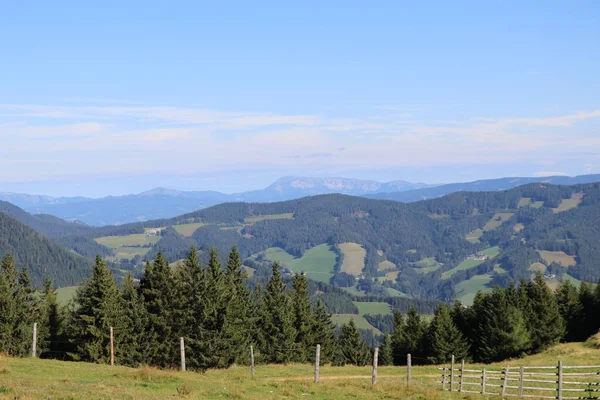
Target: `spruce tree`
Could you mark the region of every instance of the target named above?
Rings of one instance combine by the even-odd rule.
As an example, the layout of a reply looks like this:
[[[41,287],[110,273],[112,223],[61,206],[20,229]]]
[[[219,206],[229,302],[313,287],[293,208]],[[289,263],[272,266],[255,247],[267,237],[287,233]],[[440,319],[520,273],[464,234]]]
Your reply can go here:
[[[590,284],[582,281],[580,285],[579,294],[580,303],[582,308],[582,316],[580,326],[581,331],[579,341],[585,341],[590,336],[598,332],[596,326],[598,322],[598,317],[596,313],[596,301],[593,290]]]
[[[13,266],[13,260],[11,255],[6,255],[2,261],[2,266],[0,270],[0,353],[10,354],[13,328],[16,317],[16,308],[13,295],[13,288],[11,284],[10,278],[7,272],[11,270]]]
[[[531,336],[531,350],[536,353],[541,351],[554,344],[558,343],[565,333],[564,322],[561,316],[555,297],[549,287],[547,286],[541,273],[537,273],[533,280],[527,286],[527,294],[529,302],[529,312],[527,316],[529,320],[529,329]]]
[[[147,316],[146,327],[146,338],[143,351],[145,364],[166,367],[172,367],[178,364],[177,356],[179,352],[177,335],[173,335],[172,329],[173,323],[173,294],[174,286],[170,266],[160,250],[152,263],[147,262],[142,279],[140,280],[139,293],[143,301]]]
[[[335,337],[335,326],[331,320],[331,316],[327,311],[321,300],[318,300],[315,308],[311,336],[313,341],[310,354],[309,360],[314,361],[314,350],[317,344],[321,344],[320,364],[333,363],[338,353],[338,344]]]
[[[565,282],[561,284],[556,292],[556,300],[560,314],[565,322],[566,332],[565,330],[564,340],[568,342],[579,341],[584,339],[581,334],[582,312],[582,306],[580,302],[578,289],[569,280],[565,280]]]
[[[350,319],[350,321],[342,326],[338,341],[341,353],[343,356],[343,360],[345,364],[350,364],[358,366],[363,366],[368,365],[371,361],[371,354],[369,349],[357,328],[355,324],[354,319]]]
[[[97,255],[92,271],[92,275],[89,281],[77,291],[75,299],[76,306],[73,310],[68,326],[68,338],[74,344],[75,352],[72,356],[76,360],[101,363],[108,363],[110,359],[110,328],[119,325],[120,319],[120,294],[111,272],[101,258]]]
[[[476,361],[487,362],[498,361],[513,357],[517,357],[525,353],[530,347],[531,340],[527,322],[520,308],[513,303],[501,288],[494,288],[492,292],[484,294],[480,292],[475,296],[473,307],[474,319],[472,353]]]
[[[206,287],[207,289],[205,297],[206,301],[203,314],[203,322],[199,325],[200,331],[198,349],[199,365],[201,370],[212,368],[225,368],[231,365],[235,360],[237,356],[232,349],[233,344],[231,340],[231,336],[234,332],[229,329],[228,322],[230,316],[228,314],[229,309],[228,304],[230,300],[224,274],[221,267],[216,250],[211,248],[209,263],[205,271]]]
[[[246,274],[243,268],[241,259],[236,247],[234,246],[229,254],[227,265],[225,271],[225,280],[227,288],[227,320],[226,329],[231,351],[235,357],[235,363],[248,363],[249,347],[254,333],[256,321],[253,315],[250,293],[246,285]]]
[[[436,310],[428,331],[428,359],[436,364],[441,364],[447,362],[453,354],[459,360],[467,359],[469,350],[468,343],[452,320],[449,306],[445,304],[440,304]]]
[[[261,353],[265,355],[265,361],[273,363],[288,363],[293,359],[295,348],[295,330],[293,326],[293,316],[290,301],[285,289],[278,263],[274,261],[272,269],[272,276],[268,282],[262,302],[261,318],[262,334],[265,339],[264,347],[261,349]]]
[[[16,315],[15,324],[13,330],[13,355],[24,356],[31,354],[31,350],[30,339],[32,335],[33,327],[34,322],[38,322],[40,314],[39,305],[39,300],[32,286],[28,268],[24,266],[18,276],[18,282],[14,292],[14,299]]]
[[[403,336],[404,340],[400,347],[400,352],[406,354],[410,354],[416,358],[414,364],[418,364],[420,359],[426,357],[425,352],[426,324],[422,319],[416,308],[412,307],[408,311],[406,318],[404,332]]]
[[[57,301],[57,295],[51,279],[47,278],[44,282],[42,291],[40,297],[40,322],[38,325],[38,339],[41,358],[64,358],[64,354],[61,351],[62,343],[64,339],[61,334],[62,314]]]
[[[393,315],[394,325],[393,332],[391,338],[392,351],[393,365],[404,365],[406,362],[406,355],[404,347],[405,339],[405,325],[403,316],[400,311],[395,311]]]
[[[308,283],[305,273],[295,274],[293,281],[294,292],[292,294],[293,324],[296,334],[295,341],[297,349],[296,355],[292,361],[299,362],[305,362],[310,359],[314,349],[313,347],[314,341],[312,337],[312,331],[314,324],[310,301],[308,293]]]
[[[384,335],[383,340],[379,348],[379,361],[378,359],[380,365],[385,366],[393,365],[392,341],[390,335]]]
[[[115,352],[120,364],[136,367],[143,361],[142,353],[143,349],[142,345],[145,341],[146,313],[143,302],[142,302],[134,285],[134,279],[129,273],[124,279],[121,305],[123,312],[121,324],[115,334],[118,338],[119,345]]]

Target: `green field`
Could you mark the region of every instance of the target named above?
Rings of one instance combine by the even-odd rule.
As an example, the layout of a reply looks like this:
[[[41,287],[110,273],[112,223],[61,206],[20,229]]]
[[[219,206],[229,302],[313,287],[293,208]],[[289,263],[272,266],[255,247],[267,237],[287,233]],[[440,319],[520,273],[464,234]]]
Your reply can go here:
[[[576,193],[571,196],[571,198],[567,199],[562,199],[561,202],[557,208],[552,209],[554,213],[557,213],[566,211],[577,207],[581,202],[583,197],[583,193]]]
[[[355,284],[355,286],[349,287],[340,287],[340,289],[341,289],[351,294],[351,295],[360,296],[365,296],[365,293],[362,291],[358,290],[358,289]]]
[[[529,271],[538,272],[545,272],[547,268],[546,265],[543,264],[538,262],[534,262],[536,263],[531,264],[528,268]]]
[[[149,236],[143,233],[141,234],[134,234],[122,236],[108,236],[94,239],[96,242],[112,249],[116,249],[121,247],[136,246],[151,246],[157,243],[161,238],[160,236]]]
[[[520,199],[518,205],[519,208],[527,206],[530,206],[532,203],[532,199],[527,197],[524,197]]]
[[[353,303],[356,305],[359,311],[359,315],[363,315],[367,314],[378,315],[378,314],[382,315],[391,314],[391,309],[389,304],[384,302],[358,302],[354,301]]]
[[[396,297],[409,297],[408,295],[402,292],[392,288],[386,288],[387,291],[389,296]]]
[[[62,306],[63,306],[67,305],[70,300],[73,299],[79,286],[71,286],[69,287],[64,287],[56,289],[57,297],[57,302]]]
[[[359,276],[361,274],[364,267],[366,251],[360,244],[354,243],[342,243],[338,245],[340,250],[343,254],[343,262],[340,268],[341,271],[355,276]]]
[[[471,258],[468,258],[463,261],[457,266],[452,269],[442,273],[442,279],[446,279],[450,277],[455,273],[462,270],[466,270],[482,264],[486,260],[479,260]],[[499,247],[495,246],[481,251],[477,253],[477,255],[486,256],[490,258],[496,257],[499,253]]]
[[[428,257],[430,258],[425,258],[417,262],[413,263],[412,267],[416,273],[424,274],[435,271],[442,266],[432,257]]]
[[[204,223],[186,223],[188,224],[173,225],[172,227],[180,234],[187,237],[191,237],[196,230],[201,227],[207,225]]]
[[[119,260],[124,259],[131,259],[137,255],[141,257],[147,254],[151,249],[150,247],[121,247],[114,249],[115,255],[115,259]]]
[[[480,239],[484,232],[482,229],[475,229],[475,230],[467,234],[466,239],[467,240],[472,243],[478,243]]]
[[[472,305],[475,295],[479,291],[487,292],[493,290],[488,285],[491,281],[492,278],[490,274],[486,274],[482,275],[477,275],[456,285],[455,290],[456,297],[464,304],[468,305]]]
[[[487,231],[492,230],[498,228],[501,224],[505,222],[509,219],[515,214],[513,213],[496,213],[486,224],[482,230]]]
[[[245,218],[244,221],[245,223],[250,224],[266,220],[288,219],[293,219],[293,213],[285,213],[281,214],[261,215],[259,215]]]
[[[332,319],[333,323],[339,326],[349,323],[350,320],[353,319],[357,327],[357,328],[361,329],[372,330],[375,334],[380,335],[382,334],[381,331],[371,325],[362,315],[346,314],[333,314]]]
[[[545,262],[549,264],[555,262],[563,266],[567,267],[572,266],[576,264],[575,256],[568,255],[562,251],[538,251],[541,257]]]
[[[371,384],[372,366],[359,367],[351,366],[340,367],[320,366],[320,383],[313,384],[313,366],[309,364],[267,365],[257,364],[255,378],[251,378],[249,366],[241,365],[227,369],[209,370],[205,373],[163,370],[147,367],[135,369],[126,367],[28,358],[18,359],[2,357],[0,361],[0,399],[13,400],[62,400],[75,399],[98,400],[121,400],[208,399],[238,399],[261,400],[299,399],[336,400],[360,399],[369,400],[455,400],[500,399],[500,397],[441,391],[439,366],[412,366],[412,384],[407,385],[406,366],[378,367],[378,380],[376,386]],[[554,366],[561,360],[564,365],[600,365],[600,351],[586,346],[582,343],[569,343],[555,346],[540,354],[486,365],[487,370],[498,371],[507,366]],[[465,367],[480,370],[485,366],[467,363]],[[501,390],[497,387],[490,387],[496,394]],[[514,389],[508,389],[507,393],[516,393]],[[466,386],[476,391],[477,387]]]
[[[540,208],[544,205],[544,201],[537,201],[533,203],[532,202],[531,207],[536,208]]]
[[[264,253],[266,258],[270,261],[277,261],[282,265],[297,273],[301,272],[305,272],[310,279],[317,281],[328,282],[333,275],[333,269],[336,259],[336,254],[330,249],[330,245],[326,244],[322,244],[306,251],[301,258],[295,258],[284,250],[280,248],[269,248]]]
[[[378,271],[383,271],[396,269],[396,265],[393,263],[387,260],[383,261],[378,264]]]

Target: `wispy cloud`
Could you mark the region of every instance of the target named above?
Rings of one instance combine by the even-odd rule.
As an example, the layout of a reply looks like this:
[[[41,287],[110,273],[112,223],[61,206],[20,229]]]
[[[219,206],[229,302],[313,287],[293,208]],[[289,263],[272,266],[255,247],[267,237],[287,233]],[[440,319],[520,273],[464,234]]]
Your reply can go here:
[[[540,117],[494,118],[475,116],[450,121],[422,119],[381,109],[370,112],[360,117],[316,114],[289,115],[264,112],[226,111],[201,108],[120,104],[92,105],[83,103],[71,106],[0,104],[0,136],[3,140],[0,155],[4,165],[19,163],[20,169],[0,169],[0,179],[28,179],[42,175],[150,173],[198,173],[225,169],[272,168],[295,166],[317,170],[375,168],[407,166],[457,165],[520,162],[528,161],[541,166],[573,154],[590,154],[588,164],[600,151],[600,139],[589,135],[589,122],[600,126],[600,109]],[[579,130],[581,121],[588,121],[586,130]]]

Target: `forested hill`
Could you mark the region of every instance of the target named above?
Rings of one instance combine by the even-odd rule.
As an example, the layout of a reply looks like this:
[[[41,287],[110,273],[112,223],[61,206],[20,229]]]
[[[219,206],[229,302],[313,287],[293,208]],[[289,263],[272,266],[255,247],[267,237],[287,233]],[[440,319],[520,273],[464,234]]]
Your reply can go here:
[[[110,235],[120,235],[118,239],[99,236],[108,234],[106,229],[87,233],[99,243],[112,246],[115,255],[135,254],[138,259],[152,258],[160,248],[171,262],[180,259],[193,243],[202,250],[214,247],[223,254],[236,244],[247,266],[260,275],[276,259],[292,271],[307,270],[311,279],[331,282],[358,295],[407,295],[417,297],[431,297],[450,300],[456,296],[470,298],[477,289],[487,290],[495,283],[502,285],[530,277],[535,271],[542,271],[552,286],[565,279],[594,281],[600,278],[600,249],[594,245],[600,240],[600,187],[598,183],[568,186],[534,183],[505,191],[483,192],[459,192],[440,198],[408,204],[341,195],[323,195],[276,203],[227,203],[169,219],[112,227]],[[157,229],[157,236],[140,242],[140,234]]]
[[[52,278],[60,285],[64,286],[77,284],[88,277],[91,271],[91,262],[87,259],[69,251],[33,230],[22,223],[0,211],[0,258],[7,254],[12,254],[18,266],[28,266],[34,286],[39,286],[46,277]]]

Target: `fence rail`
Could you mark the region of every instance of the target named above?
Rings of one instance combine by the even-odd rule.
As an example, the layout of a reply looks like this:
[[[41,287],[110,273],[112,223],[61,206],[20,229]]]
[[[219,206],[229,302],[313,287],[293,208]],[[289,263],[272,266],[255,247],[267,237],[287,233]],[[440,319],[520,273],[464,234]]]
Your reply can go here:
[[[487,368],[476,369],[473,367],[465,368],[464,359],[459,366],[455,365],[455,360],[453,356],[449,367],[437,368],[442,371],[441,380],[442,390],[456,391],[466,393],[490,395],[499,395],[505,397],[537,398],[565,400],[580,399],[588,399],[593,400],[600,399],[600,365],[566,366],[560,360],[556,366],[523,366],[515,367],[507,366],[501,369]],[[472,387],[480,387],[473,391]],[[555,370],[549,373],[548,370]]]

